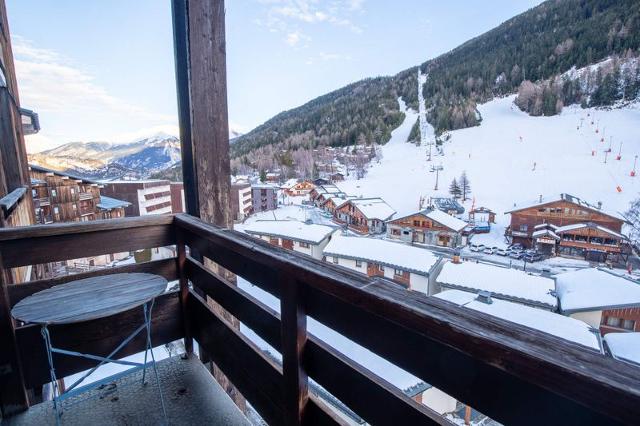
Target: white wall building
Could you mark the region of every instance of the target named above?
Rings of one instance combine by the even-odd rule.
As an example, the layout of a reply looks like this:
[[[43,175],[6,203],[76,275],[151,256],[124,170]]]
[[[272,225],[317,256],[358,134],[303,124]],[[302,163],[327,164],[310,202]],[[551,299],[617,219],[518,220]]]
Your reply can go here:
[[[491,293],[493,297],[553,311],[557,310],[557,299],[555,295],[555,282],[552,278],[535,275],[519,270],[487,264],[468,261],[460,263],[446,262],[435,281],[441,292],[446,289],[455,289],[472,292],[486,291]]]
[[[596,328],[601,327],[603,310],[640,307],[640,284],[621,276],[596,268],[587,268],[579,270],[560,274],[556,276],[556,285],[560,306],[560,313],[582,320]]]
[[[436,271],[440,262],[440,257],[425,249],[375,238],[353,237],[337,235],[325,248],[324,253],[325,261],[339,265],[370,276],[380,276],[401,284],[412,290],[430,294],[430,282]]]
[[[272,244],[308,255],[317,259],[322,259],[323,254],[323,250],[331,240],[333,235],[339,230],[335,227],[315,224],[309,224],[298,221],[257,221],[247,226],[244,231],[249,234],[262,239]]]

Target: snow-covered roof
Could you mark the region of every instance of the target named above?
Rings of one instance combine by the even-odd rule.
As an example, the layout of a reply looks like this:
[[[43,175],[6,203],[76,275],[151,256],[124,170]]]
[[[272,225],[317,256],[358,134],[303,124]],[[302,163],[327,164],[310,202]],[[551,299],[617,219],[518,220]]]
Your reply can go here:
[[[640,284],[633,281],[596,268],[586,268],[579,270],[560,274],[556,276],[556,290],[560,303],[561,312],[565,313],[620,308],[635,306],[640,306]]]
[[[316,191],[320,194],[334,194],[343,193],[343,191],[339,189],[336,185],[332,184],[328,184],[320,185],[316,187]]]
[[[557,230],[558,226],[555,225],[550,223],[542,223],[534,226],[534,229],[542,229],[549,228],[547,229]]]
[[[608,333],[604,336],[604,340],[611,353],[614,358],[629,361],[640,365],[640,332],[621,332],[619,333]]]
[[[601,213],[620,220],[626,221],[623,215],[617,212],[608,211],[604,210],[600,207],[596,206],[570,194],[563,193],[556,197],[547,198],[545,197],[540,197],[536,200],[531,202],[526,202],[519,204],[514,204],[514,209],[504,212],[506,214],[553,203],[561,201],[565,201],[593,211]]]
[[[335,256],[359,260],[372,261],[383,265],[406,270],[424,275],[429,274],[430,270],[437,262],[440,259],[426,249],[410,246],[403,243],[392,242],[380,239],[372,238],[341,236],[335,236],[325,248],[323,252],[325,256]]]
[[[544,236],[549,236],[556,239],[560,239],[560,238],[555,232],[550,229],[541,229],[532,233],[532,238],[536,238]]]
[[[288,189],[294,187],[298,182],[298,180],[293,178],[288,180],[280,186],[283,189]]]
[[[472,293],[459,290],[448,290],[434,295],[434,297],[449,301],[461,306],[481,312],[515,323],[553,335],[579,344],[598,351],[601,351],[599,340],[595,332],[584,322],[576,319],[551,312],[498,299],[494,297],[491,304],[486,303],[476,300],[477,295]]]
[[[464,207],[456,200],[452,198],[440,197],[431,197],[431,202],[437,209],[449,211],[454,210],[459,214],[464,213]]]
[[[109,210],[115,208],[123,207],[127,207],[132,204],[129,202],[101,195],[99,203],[98,202],[97,207],[105,210]]]
[[[337,229],[330,226],[315,224],[309,224],[298,221],[289,221],[265,220],[252,223],[245,228],[246,233],[254,235],[265,235],[285,238],[298,241],[301,241],[313,244],[319,244]]]
[[[442,286],[474,291],[482,290],[491,292],[495,297],[512,300],[553,309],[557,306],[557,299],[552,293],[555,289],[555,284],[553,279],[536,275],[531,275],[523,271],[481,263],[469,262],[463,262],[458,264],[447,262],[436,279]]]
[[[611,235],[613,235],[619,238],[626,239],[624,235],[610,229],[597,224],[588,222],[589,223],[580,223],[562,226],[557,228],[556,231],[557,233],[561,233],[579,229],[586,228],[596,229]]]
[[[425,215],[430,219],[455,231],[458,232],[465,228],[468,224],[465,222],[446,213],[438,209],[434,209]]]
[[[390,219],[396,212],[393,208],[386,203],[382,198],[355,198],[349,201],[368,219],[376,219],[384,221]]]
[[[334,202],[335,206],[338,207],[348,201],[356,198],[355,196],[343,195],[333,195],[328,197],[324,200],[323,205],[330,201],[330,200]]]
[[[277,188],[277,187],[271,184],[265,183],[255,183],[251,185],[252,190],[253,189],[267,189],[276,190]]]

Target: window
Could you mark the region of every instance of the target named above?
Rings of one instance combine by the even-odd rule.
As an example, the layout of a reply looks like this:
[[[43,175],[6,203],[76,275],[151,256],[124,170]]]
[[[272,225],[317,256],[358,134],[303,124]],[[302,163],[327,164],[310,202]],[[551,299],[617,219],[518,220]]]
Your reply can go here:
[[[404,273],[405,272],[400,269],[394,269],[394,275],[397,276],[403,276]]]
[[[53,197],[57,197],[57,191],[54,189],[52,189],[51,192],[51,196]]]
[[[420,226],[420,221],[418,220],[414,220],[413,222],[413,226],[418,227]]]
[[[75,204],[73,204],[72,207],[74,211],[77,210],[77,205]]]
[[[391,229],[391,231],[392,236],[393,235],[397,235],[396,236],[400,235],[400,230],[395,228]]]
[[[59,207],[54,207],[54,214],[59,214]]]
[[[299,242],[299,246],[302,248],[309,248],[309,243],[305,242]]]
[[[520,225],[520,231],[525,232],[529,231],[528,230],[528,225],[524,224]]]
[[[75,195],[75,188],[70,188],[70,191],[71,195]]]
[[[384,272],[384,270],[385,270],[383,265],[378,265],[378,268],[380,272]]]
[[[622,323],[622,328],[626,329],[627,330],[634,330],[635,328],[635,321],[633,320],[624,319]]]
[[[355,262],[355,266],[359,268],[362,267],[362,261],[360,260],[356,260]]]
[[[34,189],[32,189],[32,197],[36,198],[37,196],[37,191]]]
[[[607,317],[606,321],[606,325],[612,327],[619,327],[620,325],[620,319],[616,317]]]
[[[334,256],[333,256],[332,260],[334,264],[338,264],[338,257]]]

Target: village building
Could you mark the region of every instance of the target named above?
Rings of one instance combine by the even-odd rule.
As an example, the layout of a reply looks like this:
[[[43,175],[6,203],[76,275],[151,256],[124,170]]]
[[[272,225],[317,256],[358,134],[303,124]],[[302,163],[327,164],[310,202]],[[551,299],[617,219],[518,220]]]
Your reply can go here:
[[[457,216],[463,214],[465,210],[463,206],[454,198],[440,197],[431,197],[430,200],[429,205],[434,207],[439,210],[444,212],[450,215]]]
[[[470,210],[468,214],[468,222],[470,225],[470,232],[475,233],[486,233],[490,232],[491,228],[491,224],[496,224],[495,220],[496,214],[491,210],[485,207],[477,207]]]
[[[323,210],[329,213],[333,216],[337,207],[341,205],[345,202],[349,200],[357,198],[353,196],[346,196],[330,196],[324,200],[319,207]]]
[[[125,180],[117,181],[108,181],[103,183],[103,193],[108,196],[127,201],[131,204],[125,209],[127,216],[141,216],[153,214],[168,214],[172,213],[171,193],[170,181],[166,180],[150,179],[149,180],[129,181]]]
[[[602,352],[598,331],[582,321],[555,313],[499,299],[494,295],[487,295],[458,290],[447,290],[433,296],[448,301],[457,305],[537,330],[580,345],[588,351]]]
[[[231,213],[234,221],[242,221],[251,215],[253,206],[252,203],[252,190],[251,185],[248,181],[239,179],[237,180],[232,180],[230,197],[231,201]]]
[[[493,265],[468,261],[460,263],[446,262],[435,280],[438,291],[449,289],[461,290],[474,293],[483,292],[489,292],[495,298],[552,311],[556,310],[558,305],[555,293],[555,281],[551,278],[532,274],[519,270]]]
[[[279,171],[272,171],[274,172],[270,172],[266,173],[266,182],[273,183],[277,183],[281,181],[282,175]]]
[[[393,281],[409,289],[429,294],[432,281],[440,264],[440,259],[431,252],[421,248],[375,238],[354,237],[346,236],[336,236],[324,249],[324,258],[326,262],[336,264],[367,275],[383,277]]]
[[[125,217],[125,210],[130,204],[125,201],[108,197],[101,194],[101,187],[97,182],[80,178],[69,174],[48,169],[35,165],[29,165],[29,171],[31,182],[31,194],[33,199],[36,222],[42,224],[61,222],[90,221],[102,219]]]
[[[285,194],[289,196],[306,196],[316,187],[313,183],[309,181],[302,181],[298,182],[297,180],[292,180],[284,184],[282,188]]]
[[[577,257],[599,262],[610,261],[616,262],[626,260],[630,251],[628,240],[621,232],[625,219],[620,214],[603,211],[601,204],[595,206],[568,194],[561,194],[559,198],[547,200],[540,197],[538,201],[518,207],[505,213],[511,215],[511,222],[505,234],[514,243],[519,243],[526,247],[535,248],[544,254]]]
[[[559,301],[559,309],[561,313],[581,320],[595,328],[599,328],[602,334],[625,331],[640,331],[640,283],[606,270],[595,268],[587,268],[556,275],[556,290]]]
[[[345,225],[350,229],[361,234],[379,234],[384,233],[386,228],[385,223],[397,212],[381,198],[355,198],[348,199],[334,209],[334,222]]]
[[[316,185],[309,193],[309,201],[313,203],[316,207],[320,207],[328,198],[333,197],[346,197],[347,195],[335,185],[331,183],[326,183],[328,184]]]
[[[467,223],[436,209],[427,209],[403,217],[390,220],[386,222],[387,234],[387,238],[406,242],[430,245],[453,248],[464,245],[466,238],[462,236],[462,232],[467,225]]]
[[[277,209],[278,204],[277,199],[277,193],[278,189],[276,186],[269,184],[253,184],[251,187],[252,211],[254,213],[265,211],[273,210]]]
[[[330,178],[331,182],[337,182],[344,181],[345,177],[343,173],[339,172],[334,172],[329,175],[329,180]]]
[[[175,214],[180,213],[184,213],[186,210],[186,206],[184,188],[183,182],[170,182],[171,202],[172,213]]]
[[[316,224],[309,224],[298,221],[286,221],[267,220],[263,221],[257,221],[247,226],[244,231],[249,234],[262,239],[273,245],[281,247],[308,255],[317,259],[322,259],[324,249],[338,230],[334,227]]]
[[[613,358],[640,366],[640,332],[634,332],[632,333],[610,333],[604,336],[604,343],[608,352]]]

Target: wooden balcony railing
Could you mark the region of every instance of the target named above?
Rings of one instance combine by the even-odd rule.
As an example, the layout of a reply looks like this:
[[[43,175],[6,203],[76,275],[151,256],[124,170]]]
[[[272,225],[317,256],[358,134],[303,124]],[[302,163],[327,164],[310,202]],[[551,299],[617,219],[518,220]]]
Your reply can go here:
[[[417,293],[285,250],[236,232],[215,227],[187,215],[134,218],[0,230],[0,247],[4,268],[177,244],[177,257],[24,284],[2,284],[0,303],[0,400],[5,413],[28,406],[27,391],[48,382],[46,356],[37,327],[15,324],[7,318],[10,307],[29,294],[77,278],[118,272],[147,271],[180,281],[180,293],[168,293],[159,298],[153,321],[154,346],[183,338],[189,351],[194,339],[269,424],[341,424],[341,420],[306,388],[311,378],[370,424],[444,424],[446,420],[307,331],[307,315],[490,417],[505,424],[602,424],[635,423],[640,416],[640,370],[550,335]],[[139,316],[136,310],[102,320],[51,329],[52,340],[73,350],[105,354],[117,340],[130,333]],[[280,314],[224,279],[213,274],[189,253],[207,257],[280,299]],[[281,367],[206,302],[203,295],[214,300],[283,355]],[[71,362],[62,357],[55,360],[59,377],[89,368],[93,361]],[[125,349],[124,355],[143,350],[144,341],[134,339]]]

